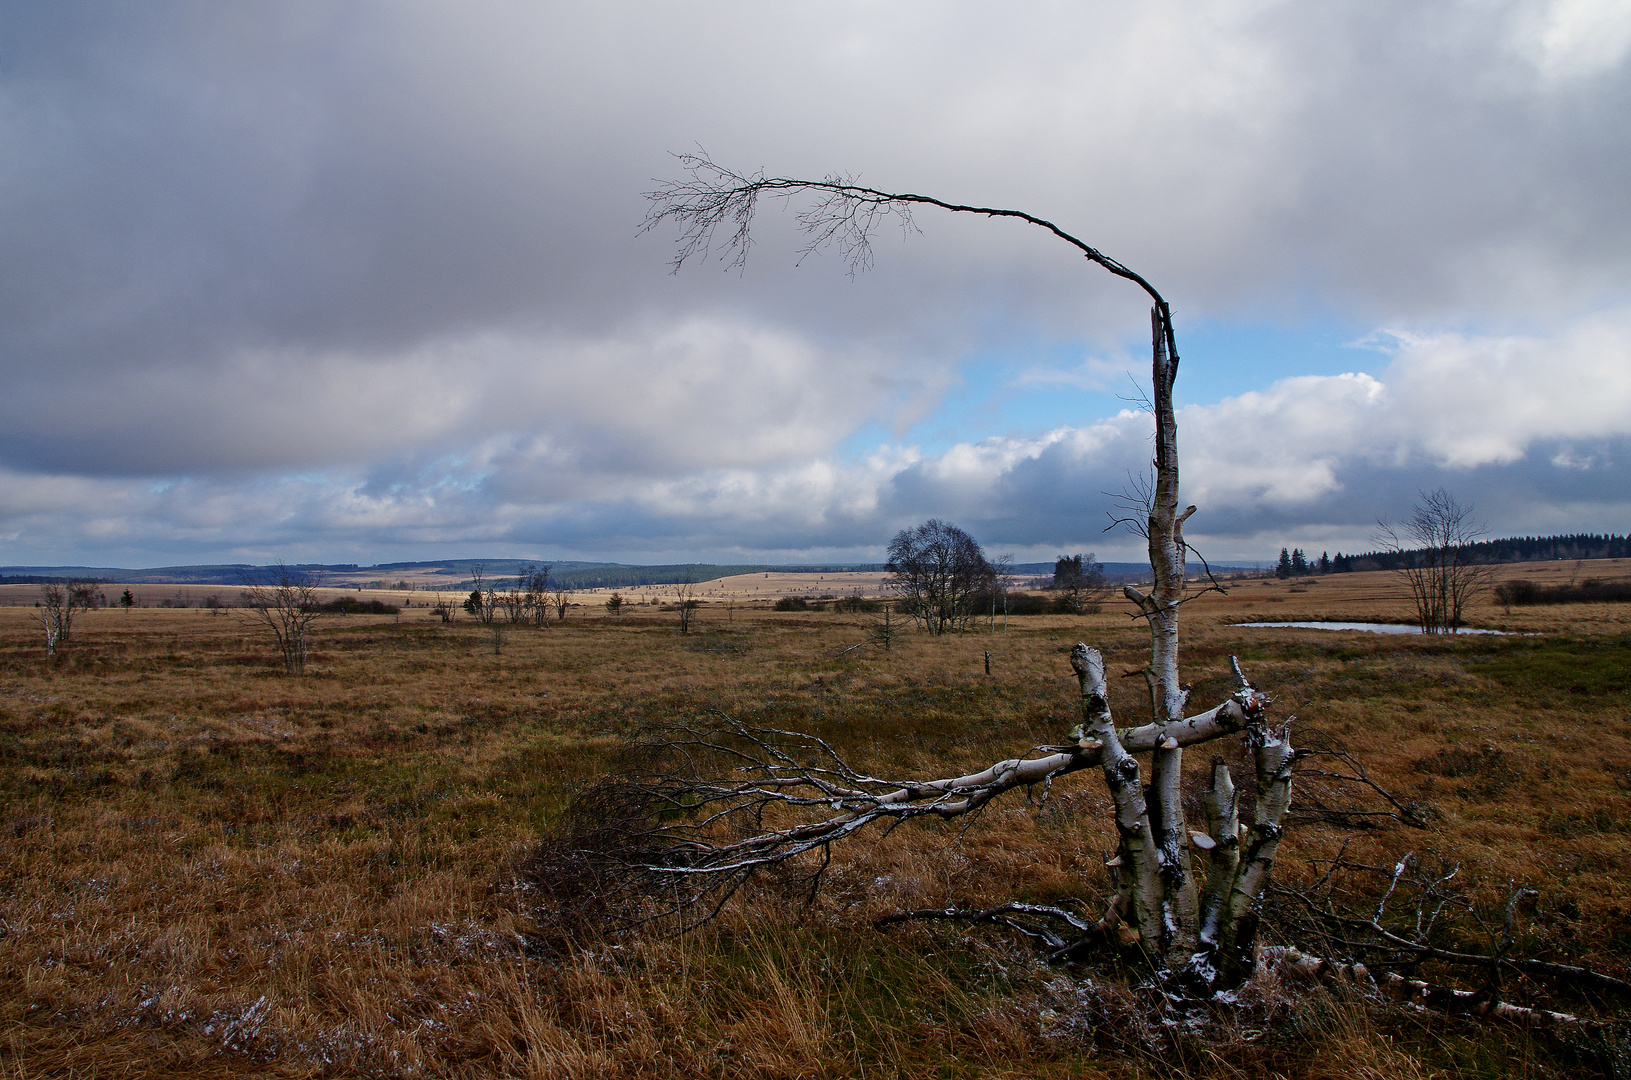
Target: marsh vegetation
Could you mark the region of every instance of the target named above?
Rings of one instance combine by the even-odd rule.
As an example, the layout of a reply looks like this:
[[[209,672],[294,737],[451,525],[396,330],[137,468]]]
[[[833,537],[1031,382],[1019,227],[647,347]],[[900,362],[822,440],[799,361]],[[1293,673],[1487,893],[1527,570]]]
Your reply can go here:
[[[1103,859],[1117,846],[1101,779],[1061,777],[1047,800],[1001,804],[971,824],[912,823],[879,843],[839,849],[816,896],[755,884],[712,925],[682,939],[566,939],[540,923],[537,890],[522,871],[579,791],[624,762],[628,739],[666,721],[727,716],[812,732],[878,773],[914,775],[984,765],[1022,745],[1056,742],[1080,717],[1069,647],[1092,639],[1114,674],[1147,658],[1148,632],[1112,604],[1100,615],[1015,617],[1006,633],[896,634],[891,649],[842,650],[867,636],[870,615],[705,604],[683,637],[672,614],[574,609],[565,622],[514,631],[499,655],[475,622],[442,623],[430,610],[323,620],[314,626],[304,678],[289,678],[262,630],[195,610],[90,611],[55,660],[44,658],[28,609],[0,607],[0,1061],[22,1077],[127,1069],[187,1074],[655,1076],[1263,1074],[1510,1074],[1515,1066],[1604,1074],[1615,1029],[1589,1045],[1551,1033],[1399,1009],[1316,987],[1264,1002],[1236,1031],[1149,1049],[1132,1003],[990,927],[873,924],[902,909],[1021,900],[1102,907],[1112,888]],[[1631,611],[1616,603],[1515,609],[1475,604],[1470,622],[1539,636],[1415,637],[1233,628],[1254,618],[1408,618],[1408,601],[1384,575],[1355,574],[1294,596],[1284,582],[1254,581],[1190,604],[1188,652],[1198,698],[1227,696],[1231,653],[1293,714],[1362,761],[1370,777],[1423,814],[1426,827],[1342,813],[1389,808],[1350,786],[1302,782],[1275,873],[1289,888],[1317,884],[1339,850],[1354,864],[1389,867],[1405,853],[1461,865],[1460,890],[1496,923],[1511,881],[1539,887],[1518,913],[1516,953],[1582,961],[1623,977],[1631,951]],[[1524,977],[1506,982],[1507,998],[1612,1019],[1625,1002]],[[1136,724],[1150,707],[1141,682],[1110,680],[1119,723]],[[1270,911],[1263,941],[1283,942],[1294,910]],[[1466,921],[1445,939],[1478,946],[1477,921]]]

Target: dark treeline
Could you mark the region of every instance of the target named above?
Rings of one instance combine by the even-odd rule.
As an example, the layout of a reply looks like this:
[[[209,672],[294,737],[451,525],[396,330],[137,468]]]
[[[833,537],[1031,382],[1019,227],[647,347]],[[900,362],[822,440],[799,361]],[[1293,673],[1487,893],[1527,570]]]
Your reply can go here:
[[[1540,561],[1570,561],[1631,558],[1631,541],[1623,534],[1568,534],[1544,537],[1518,537],[1474,542],[1461,549],[1466,563],[1484,565]],[[1333,573],[1402,569],[1419,563],[1423,551],[1416,549],[1392,552],[1375,551],[1354,555],[1320,553],[1317,558],[1299,548],[1281,548],[1275,576],[1284,578]]]
[[[1490,564],[1539,561],[1612,559],[1631,558],[1631,543],[1624,534],[1569,534],[1543,537],[1519,537],[1480,541],[1467,546],[1464,550],[1472,564]],[[1331,572],[1401,569],[1419,552],[1413,551],[1399,552],[1370,552],[1350,556],[1339,553],[1331,558]]]
[[[398,606],[385,603],[377,599],[363,601],[348,596],[315,605],[315,610],[325,613],[345,615],[363,614],[396,615],[401,610]]]
[[[0,585],[17,585],[40,584],[40,585],[77,583],[81,582],[93,584],[112,584],[114,579],[104,578],[88,578],[39,575],[25,575],[0,575]]]
[[[157,584],[234,585],[264,577],[275,568],[249,564],[213,564],[205,565],[131,569],[104,567],[0,567],[0,571],[22,571],[10,577],[0,572],[0,584],[63,583],[70,581],[92,581],[100,583]],[[316,574],[354,572],[360,568],[357,564],[303,564],[288,564],[285,568],[288,572]]]

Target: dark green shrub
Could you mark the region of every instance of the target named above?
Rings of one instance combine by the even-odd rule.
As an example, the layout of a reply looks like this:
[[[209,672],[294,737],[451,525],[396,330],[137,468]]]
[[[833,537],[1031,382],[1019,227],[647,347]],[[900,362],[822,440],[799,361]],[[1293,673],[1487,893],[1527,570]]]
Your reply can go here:
[[[382,615],[395,615],[399,613],[399,607],[374,599],[364,601],[351,597],[342,597],[317,605],[317,610],[325,613],[347,615],[369,614]]]

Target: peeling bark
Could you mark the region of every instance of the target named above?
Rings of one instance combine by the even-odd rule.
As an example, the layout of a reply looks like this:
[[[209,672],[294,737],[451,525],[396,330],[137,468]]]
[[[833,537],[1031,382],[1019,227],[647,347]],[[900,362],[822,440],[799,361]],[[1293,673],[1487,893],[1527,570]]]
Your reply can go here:
[[[1216,953],[1239,864],[1239,826],[1238,799],[1229,770],[1221,757],[1213,757],[1211,783],[1203,794],[1203,805],[1207,814],[1209,834],[1207,887],[1199,931],[1198,950],[1208,956]]]
[[[1098,651],[1080,643],[1072,650],[1072,663],[1081,685],[1083,717],[1081,741],[1084,749],[1099,752],[1105,781],[1115,805],[1121,875],[1129,876],[1128,891],[1132,900],[1130,924],[1144,940],[1145,952],[1162,949],[1161,935],[1151,932],[1165,925],[1164,855],[1154,836],[1137,760],[1123,747],[1112,720],[1102,658]],[[1128,934],[1127,944],[1140,940]]]

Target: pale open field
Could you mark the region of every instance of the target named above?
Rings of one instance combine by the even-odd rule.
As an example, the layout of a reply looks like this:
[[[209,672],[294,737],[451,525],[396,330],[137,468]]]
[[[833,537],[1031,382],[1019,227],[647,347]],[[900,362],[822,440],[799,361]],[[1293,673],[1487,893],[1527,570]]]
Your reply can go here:
[[[771,602],[783,596],[840,597],[858,594],[868,598],[877,598],[885,594],[886,573],[806,573],[762,572],[751,574],[729,576],[692,585],[695,594],[706,601],[732,600]],[[648,596],[673,601],[680,586],[666,585],[631,588],[583,590],[588,595],[606,596],[620,590],[625,596],[643,599]]]
[[[1230,595],[1209,594],[1195,599],[1193,610],[1252,612],[1251,618],[1295,619],[1369,617],[1406,622],[1411,614],[1407,596],[1396,577],[1382,571],[1280,581],[1273,579],[1220,579]],[[726,600],[771,602],[783,596],[888,598],[887,574],[881,573],[759,573],[727,577],[691,586],[706,604]],[[169,585],[113,583],[102,588],[112,606],[123,589],[130,589],[139,607],[159,607],[167,601],[176,607],[203,608],[210,599],[226,607],[237,605],[241,587],[226,585]],[[1495,569],[1495,581],[1523,576],[1546,587],[1594,577],[1609,580],[1631,580],[1631,560],[1600,560],[1585,562],[1524,563]],[[364,600],[377,599],[404,607],[406,616],[430,615],[413,609],[430,607],[440,596],[431,591],[362,588],[329,584],[318,591],[325,600],[344,595]],[[1472,611],[1473,624],[1494,628],[1555,624],[1559,615],[1577,608],[1529,608],[1506,614],[1487,596]],[[680,585],[575,590],[571,596],[580,607],[598,607],[612,592],[621,592],[630,603],[673,602]],[[39,597],[38,585],[0,585],[0,607],[33,607]]]
[[[886,573],[823,574],[819,573],[762,573],[726,577],[693,585],[696,595],[711,602],[730,598],[740,602],[763,601],[767,603],[785,595],[816,596],[826,595],[845,596],[857,593],[872,598],[882,595]],[[119,583],[102,587],[113,604],[122,590],[129,587],[139,606],[155,607],[165,601],[185,601],[188,607],[197,607],[212,596],[224,605],[236,605],[242,587],[225,585],[164,585]],[[324,578],[323,597],[351,595],[363,600],[376,599],[399,606],[428,607],[437,601],[439,588],[448,587],[448,579],[422,575],[412,590],[360,588],[339,580],[344,574]],[[614,592],[620,592],[631,604],[652,601],[673,602],[680,587],[676,585],[643,586],[578,590],[585,603],[601,603]],[[32,606],[39,596],[38,585],[0,585],[0,606]]]
[[[124,1075],[451,1076],[1387,1076],[1611,1075],[1550,1035],[1396,1012],[1315,996],[1213,1048],[1179,1042],[1167,1061],[1147,1057],[1084,1003],[1078,981],[997,932],[924,927],[878,931],[870,921],[900,908],[1018,898],[1103,905],[1112,838],[1102,781],[1085,773],[1060,781],[1044,807],[1015,796],[969,827],[913,827],[837,850],[826,888],[815,901],[756,891],[712,929],[677,941],[581,942],[576,951],[550,951],[521,870],[583,784],[617,765],[624,740],[665,721],[727,715],[820,733],[862,767],[893,776],[947,775],[1062,738],[1078,708],[1065,650],[1078,639],[1099,645],[1118,674],[1143,662],[1144,634],[1115,602],[1095,616],[1031,616],[941,639],[902,634],[891,651],[862,647],[870,617],[710,603],[690,636],[654,605],[614,618],[590,596],[561,625],[492,635],[464,618],[444,627],[427,612],[322,619],[306,678],[284,677],[267,634],[239,614],[155,608],[90,612],[57,662],[47,661],[27,606],[0,606],[0,1076]],[[1256,619],[1405,619],[1409,609],[1390,576],[1364,573],[1300,582],[1246,581],[1190,605],[1183,656],[1198,704],[1227,692],[1227,655],[1236,654],[1298,732],[1341,739],[1391,791],[1432,808],[1426,830],[1392,823],[1355,832],[1303,817],[1293,822],[1276,876],[1307,883],[1334,851],[1380,866],[1411,850],[1461,862],[1467,894],[1490,910],[1514,879],[1543,891],[1523,912],[1518,945],[1527,954],[1587,962],[1625,977],[1631,951],[1631,604],[1475,609],[1471,623],[1527,636],[1434,638],[1235,628]],[[1508,991],[1528,1001],[1613,1018],[1626,1004],[1523,981]],[[1133,678],[1111,686],[1122,723],[1148,713]],[[850,590],[759,577],[764,596]],[[1573,563],[1506,570],[1567,582]],[[1593,562],[1579,576],[1631,577],[1631,565]],[[149,585],[154,604],[179,590]]]

